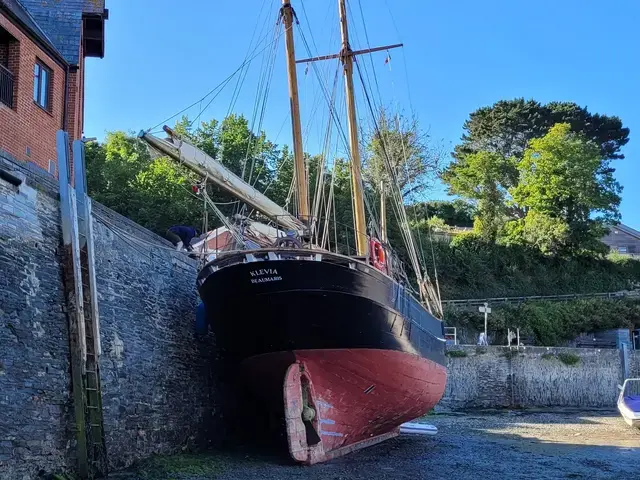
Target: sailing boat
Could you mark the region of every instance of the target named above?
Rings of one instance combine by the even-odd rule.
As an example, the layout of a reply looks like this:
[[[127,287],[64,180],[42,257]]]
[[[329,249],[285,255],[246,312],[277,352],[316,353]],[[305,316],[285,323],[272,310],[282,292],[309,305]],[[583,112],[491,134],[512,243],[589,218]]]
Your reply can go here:
[[[357,255],[349,256],[328,251],[314,244],[311,232],[314,220],[309,217],[308,191],[302,146],[293,33],[293,11],[289,0],[283,0],[281,15],[285,29],[288,76],[294,146],[294,159],[298,216],[293,215],[165,126],[169,138],[164,140],[143,131],[139,136],[155,149],[181,163],[262,214],[272,223],[256,229],[257,223],[242,219],[242,227],[230,221],[225,224],[226,248],[218,249],[215,259],[203,267],[196,282],[216,338],[216,344],[246,377],[265,404],[283,417],[289,452],[294,461],[309,464],[325,461],[398,435],[400,425],[427,413],[442,398],[446,382],[444,329],[441,321],[434,316],[428,281],[417,271],[422,302],[416,298],[401,269],[397,268],[387,245],[367,233],[352,73],[355,55],[376,50],[353,52],[349,43],[345,0],[339,0],[342,51],[336,55],[307,60],[341,58],[346,88]],[[245,235],[254,226],[254,236]]]

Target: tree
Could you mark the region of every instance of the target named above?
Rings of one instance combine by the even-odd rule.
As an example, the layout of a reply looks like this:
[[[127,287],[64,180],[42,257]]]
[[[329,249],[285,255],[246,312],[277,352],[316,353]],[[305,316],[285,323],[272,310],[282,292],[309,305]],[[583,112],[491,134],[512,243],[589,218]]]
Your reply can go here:
[[[620,118],[616,117],[590,113],[587,109],[572,102],[554,102],[544,105],[534,100],[517,99],[500,101],[489,107],[483,107],[470,114],[469,119],[465,121],[462,142],[456,146],[453,155],[454,163],[462,161],[467,155],[483,151],[495,152],[506,158],[514,156],[520,160],[531,139],[542,137],[557,123],[568,123],[573,131],[582,134],[598,146],[602,157],[611,160],[624,158],[619,149],[628,143],[629,129],[623,127]]]
[[[202,218],[202,203],[194,197],[191,191],[195,178],[187,169],[163,157],[152,158],[146,146],[138,139],[123,132],[114,132],[108,134],[103,145],[96,142],[89,143],[86,149],[87,179],[89,194],[97,201],[159,234],[163,235],[167,228],[174,224],[185,224],[199,226]]]
[[[545,251],[565,251],[598,250],[599,240],[606,231],[606,225],[620,220],[618,209],[622,188],[613,176],[613,169],[609,168],[610,161],[602,158],[599,146],[579,133],[572,132],[569,124],[556,124],[543,138],[531,140],[530,144],[518,166],[521,181],[510,190],[514,201],[523,207],[527,214],[524,218],[513,221],[507,238],[511,241],[532,241]]]
[[[277,148],[272,142],[268,141],[264,132],[256,134],[249,129],[248,121],[243,115],[230,114],[221,123],[214,119],[207,122],[202,122],[195,129],[188,117],[184,117],[175,124],[174,131],[213,158],[217,160],[235,174],[239,176],[259,190],[264,191],[273,178],[272,173],[277,164],[280,153]]]
[[[407,214],[409,219],[413,221],[418,221],[433,217],[439,217],[447,226],[468,227],[473,226],[474,218],[476,214],[476,209],[474,205],[466,201],[459,199],[451,201],[431,201],[415,203],[407,206]]]
[[[381,110],[377,123],[378,127],[371,136],[367,146],[364,173],[365,180],[369,182],[375,189],[379,189],[381,181],[388,185],[392,183],[386,164],[387,158],[394,170],[403,198],[407,198],[409,195],[423,191],[428,185],[431,176],[435,176],[441,163],[441,153],[429,144],[429,136],[420,130],[417,119],[407,119],[401,116],[392,117],[385,110]]]
[[[545,136],[556,123],[567,123],[574,132],[590,142],[601,161],[598,174],[604,182],[614,171],[610,165],[610,160],[625,158],[619,151],[628,141],[629,129],[623,127],[620,118],[590,113],[587,109],[570,102],[554,102],[544,105],[533,100],[526,101],[522,98],[508,101],[500,101],[489,107],[483,107],[472,113],[464,125],[464,132],[461,143],[454,148],[452,163],[441,172],[441,178],[448,185],[450,194],[458,195],[477,204],[476,227],[485,238],[496,238],[504,222],[511,219],[523,219],[530,208],[520,203],[511,195],[521,180],[519,167],[531,140]],[[540,221],[542,217],[538,216],[536,222]]]
[[[442,178],[448,184],[451,193],[461,195],[477,204],[476,219],[474,226],[480,235],[487,240],[495,240],[502,225],[508,217],[509,212],[508,203],[509,192],[505,185],[511,185],[517,177],[517,169],[513,158],[506,158],[496,152],[481,151],[465,156],[465,168],[461,168],[456,171],[448,170],[444,172]]]

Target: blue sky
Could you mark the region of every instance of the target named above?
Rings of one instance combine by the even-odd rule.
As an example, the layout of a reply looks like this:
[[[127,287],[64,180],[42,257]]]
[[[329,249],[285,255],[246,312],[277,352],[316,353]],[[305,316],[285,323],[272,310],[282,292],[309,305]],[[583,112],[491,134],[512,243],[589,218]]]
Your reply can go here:
[[[562,0],[456,0],[349,0],[352,25],[352,48],[367,48],[366,33],[372,46],[404,42],[405,48],[391,51],[391,68],[384,64],[386,51],[360,59],[372,83],[374,69],[381,93],[379,101],[406,114],[415,114],[435,145],[451,150],[461,136],[463,122],[473,110],[504,98],[525,97],[542,101],[574,101],[594,112],[619,116],[631,131],[631,140],[623,152],[627,159],[615,162],[618,180],[625,186],[621,208],[624,223],[640,229],[640,137],[640,38],[637,21],[640,16],[640,0]],[[264,41],[259,48],[277,53],[263,128],[278,143],[290,143],[283,39],[269,40],[280,0],[190,0],[178,3],[167,0],[106,0],[111,15],[107,23],[105,59],[88,59],[86,69],[85,136],[102,138],[107,131],[148,129],[199,99],[239,67],[247,54],[253,34]],[[339,51],[336,0],[292,0],[313,55]],[[305,75],[305,65],[298,69],[304,130],[309,134],[305,150],[318,153],[323,126],[320,89],[312,72]],[[253,59],[233,111],[252,118],[263,54]],[[202,113],[202,119],[221,118],[229,111],[235,80],[203,111],[208,99],[186,112],[192,118]],[[336,65],[332,61],[317,65],[323,75],[332,78]],[[364,129],[368,126],[366,106],[359,90],[359,111]],[[307,57],[301,35],[296,36],[297,58]],[[444,188],[435,186],[429,197],[445,198]]]

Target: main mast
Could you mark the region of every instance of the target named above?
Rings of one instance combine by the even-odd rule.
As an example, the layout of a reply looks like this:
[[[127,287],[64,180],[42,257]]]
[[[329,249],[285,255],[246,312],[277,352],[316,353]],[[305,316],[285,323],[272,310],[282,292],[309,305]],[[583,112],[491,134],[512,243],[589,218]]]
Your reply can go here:
[[[309,207],[308,188],[302,142],[302,134],[298,93],[297,77],[293,31],[293,9],[290,4],[290,0],[282,0],[282,5],[281,13],[283,20],[285,30],[287,65],[291,115],[293,137],[294,155],[294,170],[296,186],[297,202],[297,212],[300,219],[309,224]]]
[[[344,70],[349,136],[350,143],[352,192],[354,199],[354,207],[356,247],[358,256],[366,256],[368,250],[366,228],[366,222],[362,179],[361,172],[361,160],[359,146],[353,79],[353,71],[354,55],[349,43],[348,26],[346,12],[345,0],[338,0],[342,42],[342,49],[340,55]]]

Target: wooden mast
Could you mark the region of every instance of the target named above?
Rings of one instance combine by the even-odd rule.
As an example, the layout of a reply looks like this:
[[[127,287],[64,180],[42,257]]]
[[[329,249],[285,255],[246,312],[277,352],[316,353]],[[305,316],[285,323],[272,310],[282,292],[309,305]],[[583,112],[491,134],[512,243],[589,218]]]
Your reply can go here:
[[[381,180],[380,185],[380,230],[380,234],[381,238],[380,239],[383,243],[387,243],[387,229],[386,206],[386,201],[384,180]]]
[[[366,256],[368,251],[362,177],[361,176],[361,161],[359,147],[356,110],[353,81],[353,67],[354,57],[349,42],[348,29],[345,0],[338,0],[342,42],[341,59],[343,64],[345,81],[349,136],[350,142],[352,191],[354,198],[354,207],[356,247],[358,256]]]
[[[297,60],[296,63],[303,63],[340,58],[343,64],[345,81],[346,97],[350,144],[352,191],[354,199],[354,207],[356,247],[358,256],[366,256],[368,251],[364,197],[361,169],[361,160],[359,148],[358,132],[353,80],[353,68],[355,55],[365,54],[402,47],[402,43],[354,51],[350,48],[345,0],[338,0],[342,42],[342,48],[340,53]],[[296,95],[292,97],[292,113],[297,107],[297,94],[295,70],[289,63],[289,74],[290,88],[296,88]],[[287,50],[289,62],[293,60],[293,44],[292,33],[287,27]],[[289,0],[283,0],[283,12],[290,9]],[[291,50],[289,50],[289,34],[291,34]],[[287,16],[283,13],[286,28]],[[295,125],[294,127],[294,139],[295,137]],[[296,116],[292,114],[292,118]]]
[[[302,134],[299,103],[295,54],[293,31],[293,9],[290,4],[290,0],[282,0],[282,5],[281,13],[283,20],[285,31],[287,64],[288,80],[293,138],[294,154],[294,171],[296,184],[297,204],[297,211],[299,218],[308,224],[309,222],[309,208],[308,187],[302,142]]]

